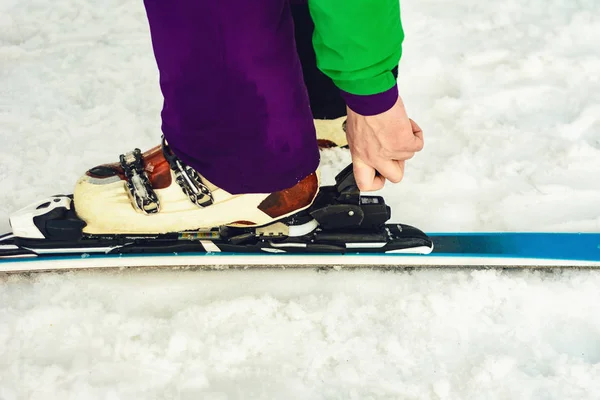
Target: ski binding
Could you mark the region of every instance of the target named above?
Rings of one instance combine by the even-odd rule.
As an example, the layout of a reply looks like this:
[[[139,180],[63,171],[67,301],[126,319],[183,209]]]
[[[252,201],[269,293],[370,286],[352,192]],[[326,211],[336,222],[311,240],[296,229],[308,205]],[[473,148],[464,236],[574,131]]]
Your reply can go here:
[[[142,235],[136,234],[88,234],[84,232],[85,222],[78,217],[72,195],[57,195],[34,203],[10,216],[10,222],[13,232],[0,237],[0,262],[6,259],[56,256],[67,255],[89,257],[96,255],[161,255],[241,254],[271,254],[275,253],[296,254],[345,254],[380,253],[429,254],[433,248],[433,242],[425,233],[412,226],[388,222],[392,211],[381,196],[362,196],[354,179],[351,164],[337,176],[335,185],[321,187],[318,195],[311,207],[283,220],[262,227],[234,227],[224,226],[192,231]]]

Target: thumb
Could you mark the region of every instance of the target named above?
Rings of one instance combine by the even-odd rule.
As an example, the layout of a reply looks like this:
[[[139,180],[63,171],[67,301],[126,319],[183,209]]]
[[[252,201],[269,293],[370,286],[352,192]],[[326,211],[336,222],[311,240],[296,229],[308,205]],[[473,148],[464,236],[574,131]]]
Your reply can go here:
[[[375,169],[364,162],[359,158],[354,158],[353,162],[353,166],[354,176],[358,187],[360,191],[375,191],[383,188],[385,183],[385,179],[381,176],[377,174]]]
[[[424,141],[423,132],[422,130],[416,122],[409,118],[415,141],[415,151],[421,151],[424,147]]]

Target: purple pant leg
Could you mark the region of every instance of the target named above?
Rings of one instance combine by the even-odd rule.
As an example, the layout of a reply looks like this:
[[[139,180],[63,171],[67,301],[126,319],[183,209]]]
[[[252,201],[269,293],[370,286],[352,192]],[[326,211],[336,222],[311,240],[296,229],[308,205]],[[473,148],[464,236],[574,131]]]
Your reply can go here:
[[[317,168],[319,157],[316,135],[301,67],[295,47],[293,22],[287,0],[145,0],[153,46],[160,74],[160,84],[164,99],[162,114],[162,130],[175,154],[215,184],[233,193],[270,192],[293,186]]]

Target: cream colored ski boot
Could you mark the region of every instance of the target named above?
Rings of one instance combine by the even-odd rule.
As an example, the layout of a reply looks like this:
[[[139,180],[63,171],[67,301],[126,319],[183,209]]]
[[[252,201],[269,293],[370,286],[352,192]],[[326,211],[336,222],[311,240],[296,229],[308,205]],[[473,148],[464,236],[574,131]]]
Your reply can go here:
[[[87,224],[83,231],[89,234],[152,234],[207,229],[224,225],[249,227],[266,225],[285,218],[309,207],[313,202],[319,190],[319,179],[316,171],[291,188],[274,193],[233,195],[214,185],[178,159],[163,140],[162,144],[142,153],[138,149],[120,157],[120,162],[94,167],[78,180],[74,192],[74,202],[76,213]]]

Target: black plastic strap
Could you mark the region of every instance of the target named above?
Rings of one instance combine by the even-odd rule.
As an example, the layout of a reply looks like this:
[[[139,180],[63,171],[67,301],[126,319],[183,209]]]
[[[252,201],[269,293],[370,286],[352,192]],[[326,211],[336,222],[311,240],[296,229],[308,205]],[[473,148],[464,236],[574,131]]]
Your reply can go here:
[[[211,190],[203,183],[199,174],[192,168],[183,163],[173,152],[163,136],[162,141],[162,146],[163,154],[175,175],[177,184],[181,187],[182,191],[187,195],[191,202],[200,207],[206,207],[212,205],[214,201]]]

